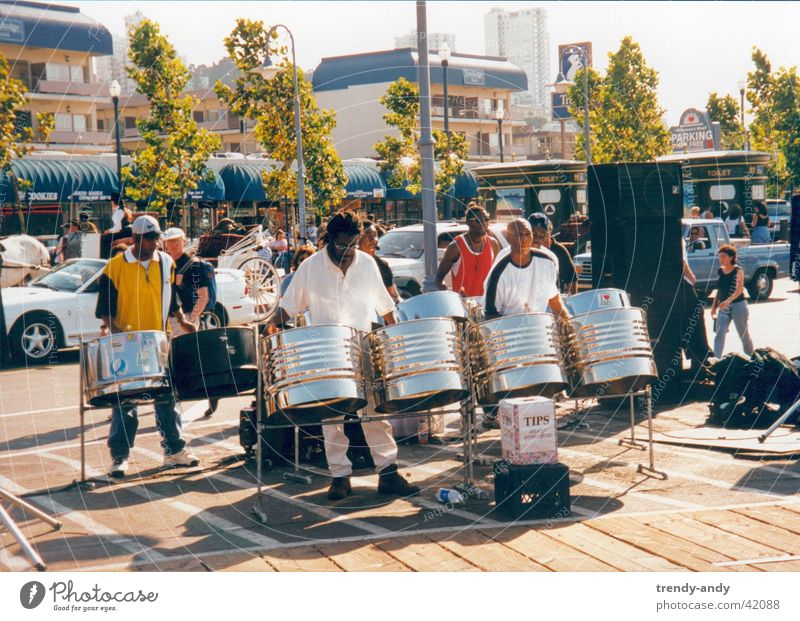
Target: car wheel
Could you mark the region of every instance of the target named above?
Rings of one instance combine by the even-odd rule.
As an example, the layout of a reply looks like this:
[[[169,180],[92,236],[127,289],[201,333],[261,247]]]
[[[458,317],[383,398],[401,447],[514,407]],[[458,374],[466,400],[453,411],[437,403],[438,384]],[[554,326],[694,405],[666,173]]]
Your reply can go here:
[[[226,313],[223,306],[218,302],[211,311],[207,311],[202,314],[200,321],[200,330],[214,329],[224,327],[227,323]]]
[[[61,340],[61,328],[55,316],[49,313],[31,313],[19,319],[12,330],[10,341],[17,359],[28,364],[40,364],[57,353]]]
[[[772,293],[773,287],[773,279],[769,271],[765,269],[761,269],[755,273],[748,287],[749,297],[754,302],[768,299]]]

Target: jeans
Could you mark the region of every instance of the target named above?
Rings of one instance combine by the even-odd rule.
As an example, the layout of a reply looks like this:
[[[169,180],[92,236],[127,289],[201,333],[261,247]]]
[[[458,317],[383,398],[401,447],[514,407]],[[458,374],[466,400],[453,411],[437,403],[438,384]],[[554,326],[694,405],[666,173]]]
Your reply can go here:
[[[717,317],[714,344],[714,356],[721,359],[724,348],[725,340],[731,321],[733,321],[743,345],[744,351],[748,356],[752,354],[754,350],[753,343],[749,333],[748,320],[749,322],[749,309],[746,301],[742,301],[731,304],[728,308],[723,311],[719,311]]]
[[[768,228],[765,226],[757,226],[752,230],[751,235],[751,244],[768,244],[772,242],[771,237]]]
[[[136,433],[138,428],[138,418],[137,407],[133,405],[114,406],[112,410],[111,428],[108,443],[112,459],[129,457],[130,449],[134,446]],[[161,445],[167,455],[172,455],[178,453],[183,450],[186,444],[182,437],[182,423],[173,395],[169,393],[158,398],[155,402],[156,425],[162,438]]]

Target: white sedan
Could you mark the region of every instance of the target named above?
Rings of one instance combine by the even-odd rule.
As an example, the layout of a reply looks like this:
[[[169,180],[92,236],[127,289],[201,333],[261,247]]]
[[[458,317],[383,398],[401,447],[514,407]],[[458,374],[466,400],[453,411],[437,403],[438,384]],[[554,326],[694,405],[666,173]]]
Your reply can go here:
[[[10,347],[17,358],[28,363],[40,363],[54,358],[59,349],[77,346],[81,340],[99,336],[101,321],[94,316],[97,297],[98,281],[106,261],[101,259],[74,259],[66,262],[22,287],[3,288],[2,297]],[[255,302],[248,294],[244,272],[234,269],[217,269],[216,273],[217,297],[215,308],[203,317],[204,327],[246,324],[256,319]]]

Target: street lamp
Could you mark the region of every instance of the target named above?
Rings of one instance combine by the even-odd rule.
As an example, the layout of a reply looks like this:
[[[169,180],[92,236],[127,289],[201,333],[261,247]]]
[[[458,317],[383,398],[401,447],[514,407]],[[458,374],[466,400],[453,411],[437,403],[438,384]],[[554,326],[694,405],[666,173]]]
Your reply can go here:
[[[450,53],[449,47],[445,41],[439,51],[439,57],[443,72],[443,89],[444,111],[444,131],[449,143],[450,132],[449,129],[449,103],[448,92],[447,71],[449,63]],[[452,214],[449,190],[445,193],[444,202],[445,219],[450,219]]]
[[[746,82],[740,81],[738,84],[740,96],[740,119],[744,140],[744,149],[749,151],[749,138],[747,129],[745,123],[745,104]]]
[[[584,131],[585,151],[586,161],[587,165],[591,164],[591,150],[590,137],[589,114],[589,100],[588,77],[589,72],[588,49],[585,47],[572,47],[566,52],[578,54],[582,60],[584,79]]]
[[[121,92],[121,87],[117,80],[113,80],[109,86],[109,93],[111,97],[114,109],[114,118],[116,149],[116,158],[119,192],[122,196],[122,182],[121,171],[122,165],[120,136],[119,115],[119,99]]]
[[[495,112],[495,117],[498,123],[498,134],[499,148],[500,162],[503,163],[504,161],[503,135],[502,130],[502,124],[505,114],[503,106],[502,107],[502,100],[498,105],[498,106]]]
[[[296,146],[298,207],[298,214],[300,229],[300,239],[302,243],[306,243],[306,210],[304,180],[304,170],[300,112],[300,102],[294,37],[288,27],[282,24],[277,24],[270,29],[267,37],[267,41],[271,40],[277,29],[282,28],[288,33],[291,42],[294,100],[294,118]],[[280,73],[283,69],[272,64],[269,51],[269,43],[267,43],[266,56],[263,64],[252,70],[266,80],[271,80]]]

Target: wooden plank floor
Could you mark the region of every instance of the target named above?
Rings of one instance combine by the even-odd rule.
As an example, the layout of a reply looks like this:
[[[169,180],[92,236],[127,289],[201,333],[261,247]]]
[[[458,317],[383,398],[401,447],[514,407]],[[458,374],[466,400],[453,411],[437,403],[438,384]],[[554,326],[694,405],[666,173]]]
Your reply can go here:
[[[417,534],[363,542],[331,543],[267,551],[256,557],[243,555],[204,561],[206,570],[245,571],[615,571],[799,571],[800,560],[775,560],[800,554],[800,507],[759,506],[739,509],[656,513],[652,515],[610,517],[544,527],[511,526],[503,529],[483,527],[444,533]],[[718,565],[750,559],[754,564]]]

